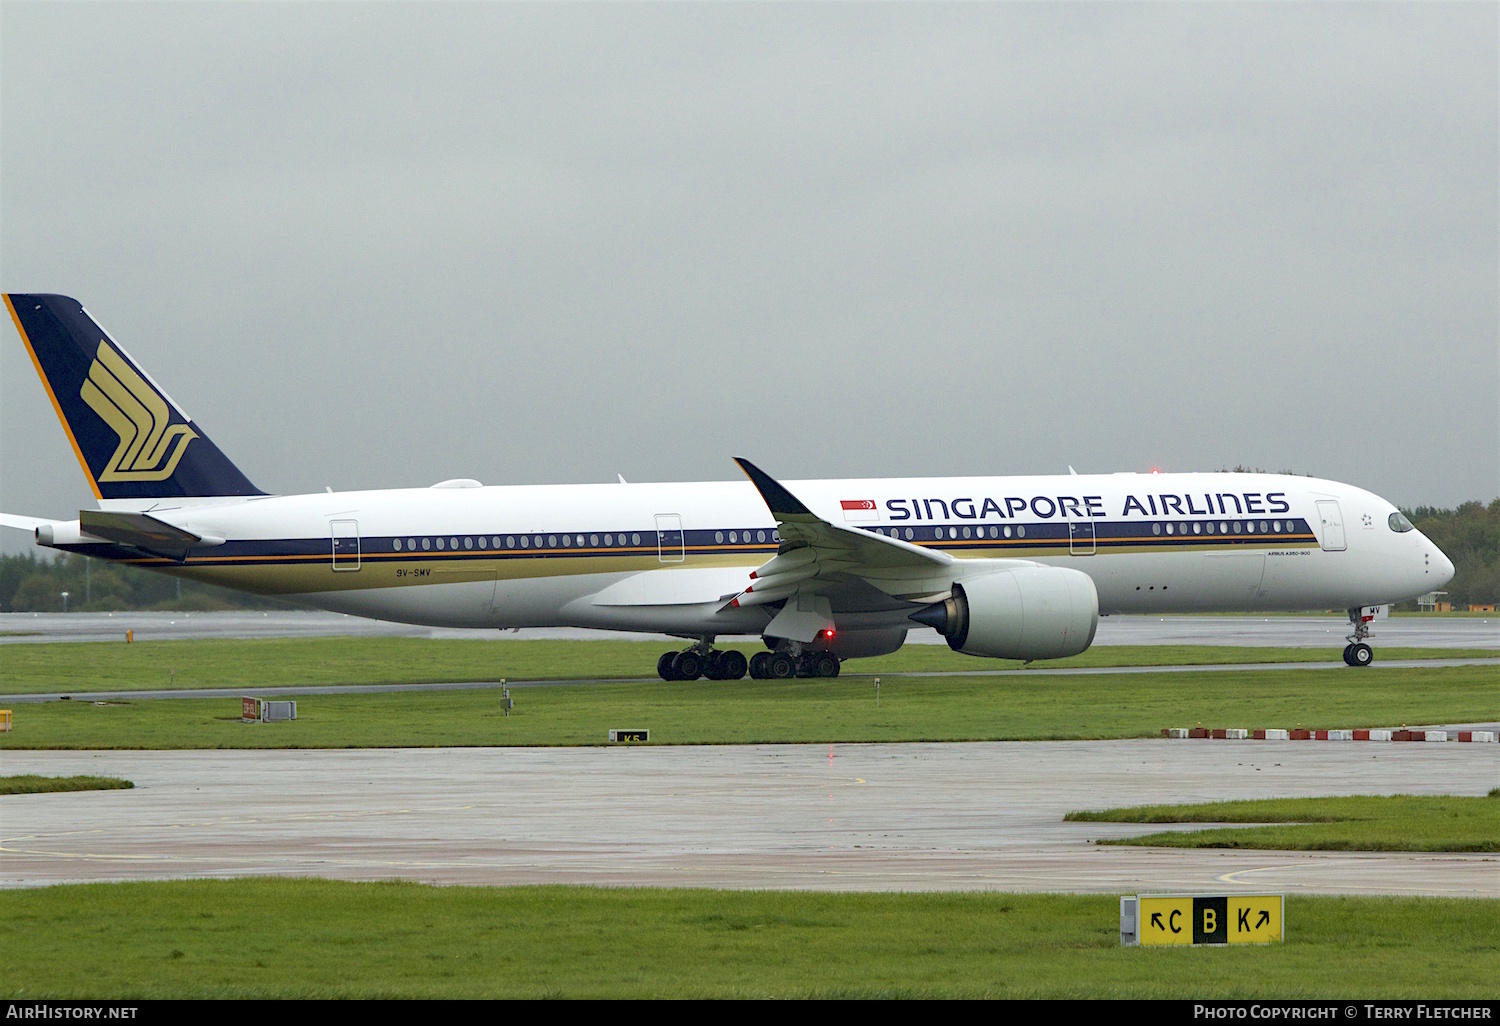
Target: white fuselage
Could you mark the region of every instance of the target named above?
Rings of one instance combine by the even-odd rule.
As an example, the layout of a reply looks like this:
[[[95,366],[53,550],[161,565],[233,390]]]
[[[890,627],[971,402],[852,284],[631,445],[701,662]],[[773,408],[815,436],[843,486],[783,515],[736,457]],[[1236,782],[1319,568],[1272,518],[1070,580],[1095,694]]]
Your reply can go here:
[[[425,488],[210,500],[104,501],[104,508],[141,510],[211,541],[179,562],[64,533],[57,546],[250,591],[287,596],[323,608],[387,620],[458,627],[570,626],[661,632],[691,637],[761,633],[771,614],[765,607],[727,608],[777,548],[776,524],[760,495],[748,482]],[[836,618],[851,630],[907,627],[913,596],[994,560],[1021,560],[1082,570],[1094,581],[1101,614],[1228,610],[1340,609],[1405,600],[1442,586],[1453,574],[1452,564],[1420,531],[1392,527],[1393,505],[1363,489],[1320,479],[1262,474],[1207,473],[795,481],[784,485],[817,516],[840,526],[889,535],[956,558],[898,602],[853,593]]]

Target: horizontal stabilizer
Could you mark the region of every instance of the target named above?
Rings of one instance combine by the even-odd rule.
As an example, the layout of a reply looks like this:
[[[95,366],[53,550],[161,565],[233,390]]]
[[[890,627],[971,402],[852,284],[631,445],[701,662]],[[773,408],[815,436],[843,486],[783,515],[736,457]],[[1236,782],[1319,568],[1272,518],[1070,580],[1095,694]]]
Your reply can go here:
[[[187,551],[196,546],[219,544],[223,539],[206,540],[201,536],[166,523],[148,514],[116,511],[86,510],[80,512],[80,527],[87,534],[156,555],[179,560],[185,558]]]
[[[49,519],[29,517],[20,515],[0,513],[0,527],[6,527],[33,532],[39,527],[54,523]]]

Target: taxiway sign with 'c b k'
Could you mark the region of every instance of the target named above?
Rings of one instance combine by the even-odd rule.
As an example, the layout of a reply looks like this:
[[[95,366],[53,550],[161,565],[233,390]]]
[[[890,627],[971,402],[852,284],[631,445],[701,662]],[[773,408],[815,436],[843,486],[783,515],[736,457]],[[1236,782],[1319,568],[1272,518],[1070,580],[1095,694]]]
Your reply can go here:
[[[1138,900],[1138,942],[1142,945],[1205,945],[1250,943],[1259,944],[1279,942],[1284,939],[1284,898],[1280,895],[1193,896],[1189,895],[1141,895]]]

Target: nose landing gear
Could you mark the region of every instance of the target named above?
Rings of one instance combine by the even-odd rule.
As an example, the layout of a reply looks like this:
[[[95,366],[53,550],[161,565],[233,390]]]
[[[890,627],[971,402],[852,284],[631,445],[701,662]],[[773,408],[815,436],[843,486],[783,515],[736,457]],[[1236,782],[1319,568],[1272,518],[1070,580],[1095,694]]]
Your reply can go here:
[[[1343,658],[1346,664],[1352,667],[1364,667],[1370,665],[1373,660],[1373,649],[1365,641],[1371,634],[1369,623],[1374,617],[1364,615],[1361,607],[1352,607],[1348,611],[1353,633],[1345,637],[1348,643],[1343,652]]]

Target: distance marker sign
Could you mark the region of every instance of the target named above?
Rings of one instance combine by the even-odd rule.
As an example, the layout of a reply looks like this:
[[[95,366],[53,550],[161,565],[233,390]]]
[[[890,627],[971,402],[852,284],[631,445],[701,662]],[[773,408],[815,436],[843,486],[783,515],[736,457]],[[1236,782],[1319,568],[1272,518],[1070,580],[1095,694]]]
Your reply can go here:
[[[1284,941],[1284,897],[1280,895],[1242,895],[1140,895],[1135,900],[1135,943],[1143,945],[1206,945],[1278,943]]]

